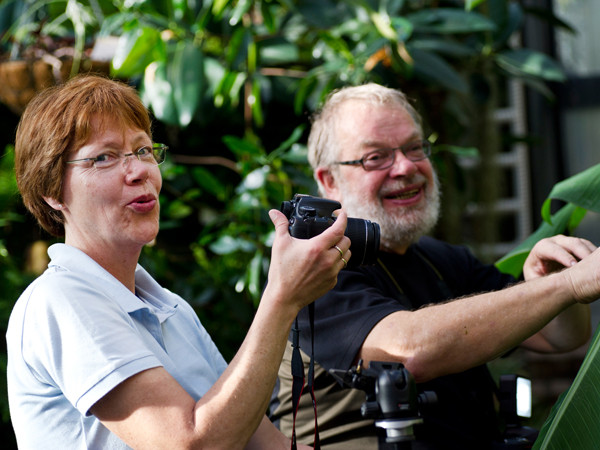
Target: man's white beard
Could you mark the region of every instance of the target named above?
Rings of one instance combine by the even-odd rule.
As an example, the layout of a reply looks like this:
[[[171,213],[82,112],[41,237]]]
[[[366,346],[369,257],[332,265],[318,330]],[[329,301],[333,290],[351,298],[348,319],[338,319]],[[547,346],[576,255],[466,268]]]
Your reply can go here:
[[[434,181],[433,186],[428,186],[425,195],[425,201],[416,206],[397,208],[394,214],[387,213],[380,201],[374,202],[367,202],[360,192],[354,192],[351,185],[340,187],[344,194],[342,205],[349,217],[368,219],[379,224],[381,229],[381,249],[406,248],[424,235],[430,232],[435,226],[439,217],[440,205],[440,191],[437,176],[434,172]],[[406,185],[411,184],[412,180],[407,180]]]

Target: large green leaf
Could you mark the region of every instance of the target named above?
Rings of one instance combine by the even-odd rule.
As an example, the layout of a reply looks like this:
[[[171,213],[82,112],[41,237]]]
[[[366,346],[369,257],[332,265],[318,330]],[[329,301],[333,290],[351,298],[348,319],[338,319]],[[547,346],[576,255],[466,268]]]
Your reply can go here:
[[[169,74],[172,81],[173,89],[173,96],[178,115],[178,121],[180,126],[185,127],[190,123],[196,112],[200,103],[204,89],[203,55],[199,48],[190,41],[180,41],[176,47],[173,61],[171,65]]]
[[[589,450],[596,450],[600,442],[600,426],[598,426],[598,419],[600,412],[600,327],[598,327],[577,375],[569,388],[557,401],[542,428],[533,448],[535,450],[562,450],[566,449]]]
[[[543,204],[541,214],[544,221],[536,231],[517,247],[497,262],[496,266],[503,272],[511,274],[516,277],[520,276],[523,263],[532,247],[541,239],[565,232],[572,233],[579,224],[588,210],[600,212],[600,163],[556,184]],[[551,215],[551,200],[559,200],[567,203],[557,212]]]
[[[168,78],[167,72],[168,68],[164,61],[155,61],[146,68],[144,75],[143,84],[141,88],[141,95],[143,100],[153,111],[156,117],[160,120],[170,124],[178,124],[178,116],[173,95],[173,88]]]
[[[550,222],[550,212],[551,200],[554,199],[572,203],[591,211],[600,212],[600,163],[567,179],[556,184],[550,193],[542,208],[542,217],[548,222]]]
[[[411,48],[428,51],[432,51],[437,53],[455,57],[472,57],[478,55],[478,50],[472,47],[459,42],[453,41],[448,38],[426,37],[428,38],[416,38],[411,41]]]
[[[145,68],[161,54],[165,54],[164,45],[158,30],[148,27],[137,27],[125,32],[124,34],[120,36],[112,63],[112,69],[114,74],[121,77],[132,77],[144,73]]]
[[[572,204],[567,204],[551,217],[550,222],[544,222],[539,226],[537,230],[518,246],[494,264],[500,271],[511,274],[516,278],[520,277],[524,263],[530,251],[539,240],[559,234],[563,233],[566,229],[575,227],[572,221],[574,216],[580,217],[581,209]]]
[[[482,15],[475,12],[462,10],[455,8],[438,8],[436,9],[424,9],[406,16],[406,18],[412,22],[417,32],[446,34],[463,33],[471,33],[485,31],[494,31],[496,27],[492,21]]]
[[[517,50],[508,50],[498,53],[496,57],[497,64],[508,72],[518,76],[529,76],[538,77],[548,81],[566,81],[566,76],[558,64],[548,56],[542,53],[528,49],[519,49]]]
[[[299,57],[299,50],[297,45],[284,38],[278,36],[262,40],[258,44],[258,51],[260,56],[260,60],[263,65],[267,65],[288,64],[297,61]]]
[[[407,46],[414,61],[414,72],[429,81],[435,82],[449,89],[464,93],[468,92],[468,86],[462,77],[445,60],[434,53]]]

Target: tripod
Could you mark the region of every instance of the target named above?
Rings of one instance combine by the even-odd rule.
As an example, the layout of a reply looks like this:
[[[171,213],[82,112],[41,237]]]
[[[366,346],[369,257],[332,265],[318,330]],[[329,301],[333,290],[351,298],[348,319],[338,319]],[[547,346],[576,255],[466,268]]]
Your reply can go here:
[[[413,426],[422,423],[422,419],[418,415],[419,404],[432,403],[438,401],[435,393],[429,391],[418,395],[414,379],[408,370],[400,363],[396,363],[372,361],[367,369],[362,368],[362,359],[358,364],[347,371],[333,369],[329,371],[340,383],[366,392],[366,400],[361,407],[362,417],[374,419],[378,430],[380,450],[410,450],[414,439]]]

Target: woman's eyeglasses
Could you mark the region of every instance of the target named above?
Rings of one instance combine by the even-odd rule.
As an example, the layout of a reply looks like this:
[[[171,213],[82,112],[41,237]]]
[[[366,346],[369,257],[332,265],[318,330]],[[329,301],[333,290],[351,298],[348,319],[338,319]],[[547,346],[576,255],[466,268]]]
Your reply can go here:
[[[101,154],[95,157],[78,159],[67,161],[68,164],[80,162],[91,162],[93,166],[98,169],[103,169],[110,168],[116,165],[119,161],[123,160],[124,165],[127,160],[126,158],[135,156],[139,160],[146,163],[158,165],[164,162],[168,146],[161,144],[154,144],[151,146],[143,146],[133,152],[122,155],[115,153],[109,152]]]

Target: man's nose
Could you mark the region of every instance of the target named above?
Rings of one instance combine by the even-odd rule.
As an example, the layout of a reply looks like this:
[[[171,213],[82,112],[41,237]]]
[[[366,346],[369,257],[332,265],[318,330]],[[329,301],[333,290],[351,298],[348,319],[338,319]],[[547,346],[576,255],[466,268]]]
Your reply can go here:
[[[390,177],[396,177],[407,176],[412,175],[418,171],[418,167],[416,163],[408,159],[400,149],[395,150],[394,161],[390,169]]]

